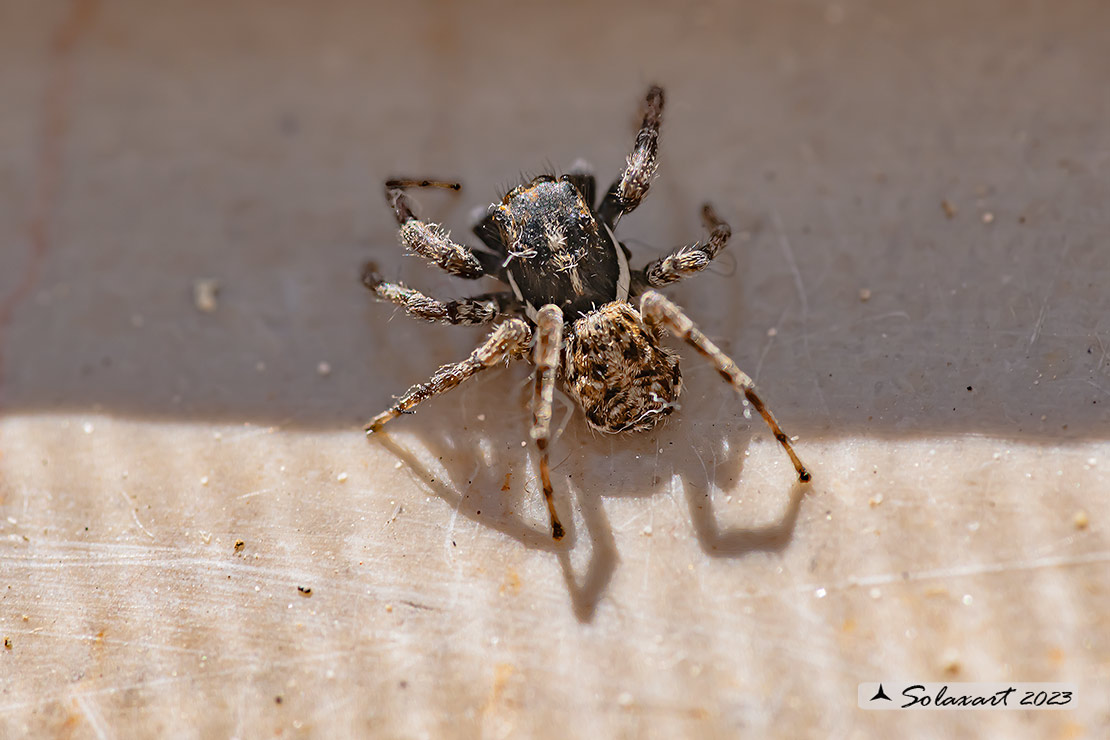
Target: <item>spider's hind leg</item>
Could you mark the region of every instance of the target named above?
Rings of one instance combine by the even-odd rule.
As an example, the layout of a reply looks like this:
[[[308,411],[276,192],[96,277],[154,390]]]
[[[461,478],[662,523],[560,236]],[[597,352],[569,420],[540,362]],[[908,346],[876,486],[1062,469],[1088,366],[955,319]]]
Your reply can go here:
[[[525,320],[513,318],[501,324],[463,361],[442,366],[427,382],[414,385],[388,409],[374,417],[364,428],[368,434],[379,431],[386,423],[405,413],[410,413],[411,409],[423,401],[451,390],[480,371],[494,367],[504,361],[523,355],[531,339],[531,330]]]
[[[812,477],[795,452],[788,437],[782,430],[770,411],[756,393],[752,379],[746,374],[696,327],[680,308],[659,293],[648,290],[641,299],[641,313],[647,326],[663,326],[673,331],[713,364],[724,380],[729,383],[753,405],[771,429],[776,439],[788,454],[800,480],[807,483]]]
[[[392,179],[385,182],[385,195],[398,221],[401,241],[408,249],[452,275],[469,279],[477,279],[487,274],[487,265],[470,249],[453,241],[447,231],[439,224],[418,219],[414,213],[412,202],[405,192],[408,188],[431,187],[458,190],[462,187],[456,182],[434,180]]]
[[[559,362],[563,325],[563,316],[559,307],[549,304],[541,308],[536,317],[536,340],[534,352],[534,362],[536,366],[533,402],[533,422],[531,433],[541,454],[540,469],[543,491],[550,518],[553,538],[560,541],[566,533],[556,513],[553,501],[553,488],[550,478],[548,445],[550,441],[551,424],[554,388]]]

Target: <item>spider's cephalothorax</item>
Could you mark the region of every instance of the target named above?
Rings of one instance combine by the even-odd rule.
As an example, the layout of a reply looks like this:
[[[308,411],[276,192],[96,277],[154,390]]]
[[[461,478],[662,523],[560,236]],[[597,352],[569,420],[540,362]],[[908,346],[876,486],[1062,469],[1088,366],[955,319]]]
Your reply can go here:
[[[496,243],[505,250],[504,276],[529,318],[534,320],[540,307],[550,304],[560,307],[565,321],[571,321],[611,301],[625,301],[629,298],[630,274],[627,256],[615,238],[609,225],[601,222],[592,209],[588,194],[582,193],[574,182],[575,175],[567,175],[560,179],[545,175],[509,192],[501,204],[491,207],[490,218],[496,229]]]
[[[535,369],[532,435],[541,453],[540,473],[555,540],[565,535],[554,506],[548,456],[554,386],[558,380],[583,411],[591,428],[609,433],[649,430],[675,409],[682,384],[677,354],[661,345],[664,330],[670,330],[709,360],[721,375],[757,409],[787,453],[801,481],[811,477],[748,377],[674,304],[654,290],[703,270],[726,244],[732,232],[707,203],[701,213],[710,237],[705,243],[682,247],[634,272],[629,266],[629,253],[612,232],[620,218],[640,205],[656,169],[657,142],[663,104],[663,90],[653,86],[646,95],[644,121],[623,172],[595,208],[595,178],[585,166],[577,166],[561,177],[543,175],[508,192],[473,228],[485,249],[460,246],[439,225],[416,218],[405,190],[414,186],[459,189],[458,183],[428,180],[389,180],[385,192],[400,224],[400,239],[407,248],[453,275],[473,280],[485,276],[499,279],[508,289],[454,301],[441,301],[404,286],[383,280],[371,263],[364,271],[364,283],[381,298],[399,305],[416,318],[460,325],[497,324],[486,340],[463,361],[441,367],[428,382],[415,385],[365,427],[369,434],[428,398],[449,390],[480,371],[531,353]],[[631,301],[639,297],[639,310]]]

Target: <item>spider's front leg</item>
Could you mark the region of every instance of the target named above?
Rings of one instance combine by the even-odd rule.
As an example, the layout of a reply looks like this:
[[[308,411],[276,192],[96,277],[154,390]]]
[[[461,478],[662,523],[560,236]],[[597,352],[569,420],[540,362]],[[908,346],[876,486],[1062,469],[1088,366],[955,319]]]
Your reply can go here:
[[[553,489],[550,478],[548,445],[550,441],[550,434],[554,387],[558,370],[563,326],[563,313],[557,306],[549,304],[542,307],[536,317],[536,339],[534,351],[535,375],[533,403],[533,422],[531,434],[541,454],[540,469],[543,491],[551,522],[553,539],[561,540],[565,532],[556,512],[553,501]]]
[[[487,274],[487,268],[496,264],[496,260],[487,260],[490,264],[485,265],[472,250],[453,241],[447,231],[439,224],[418,219],[413,212],[412,202],[404,191],[409,188],[420,187],[432,187],[458,190],[462,187],[459,183],[434,180],[415,180],[396,179],[385,182],[385,195],[396,216],[400,229],[400,239],[404,246],[450,274],[469,279],[477,279]]]
[[[641,313],[646,324],[650,327],[663,326],[673,331],[715,366],[719,374],[752,404],[770,427],[775,437],[789,456],[801,482],[808,482],[812,477],[795,452],[787,436],[780,427],[774,417],[757,394],[752,379],[746,374],[696,327],[680,308],[659,293],[648,290],[641,299]]]
[[[644,118],[632,152],[628,157],[626,166],[621,176],[611,187],[603,199],[598,209],[599,214],[610,227],[614,227],[622,216],[638,207],[646,194],[657,168],[658,139],[664,101],[663,89],[653,85],[646,94]]]
[[[719,218],[711,205],[707,203],[702,207],[702,220],[710,235],[706,244],[697,243],[691,246],[681,247],[665,257],[649,263],[638,275],[640,283],[652,287],[662,287],[678,281],[707,268],[719,252],[726,246],[731,235],[731,227]]]
[[[479,372],[493,367],[504,361],[523,355],[531,339],[532,332],[524,320],[513,318],[500,325],[462,362],[442,366],[428,382],[414,385],[388,409],[374,417],[364,428],[368,434],[379,431],[383,425],[404,413],[410,413],[411,409],[423,401],[451,390]]]

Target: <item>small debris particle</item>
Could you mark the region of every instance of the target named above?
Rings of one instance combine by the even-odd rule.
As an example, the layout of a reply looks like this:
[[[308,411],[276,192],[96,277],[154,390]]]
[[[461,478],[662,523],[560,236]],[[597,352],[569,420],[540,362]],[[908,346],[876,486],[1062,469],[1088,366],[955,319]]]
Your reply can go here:
[[[1087,461],[1087,465],[1093,467],[1097,465],[1097,458],[1093,457],[1089,457]]]
[[[984,224],[989,224],[993,222],[995,217],[993,213],[988,211],[983,213],[981,219]]]
[[[400,470],[403,467],[403,465],[402,461],[398,460],[394,465],[394,469]]]
[[[12,650],[13,646],[11,639],[8,637],[4,637],[3,644],[4,644],[4,648],[8,650]]]
[[[940,659],[941,665],[945,673],[953,676],[959,674],[961,667],[959,652],[954,648],[948,648],[943,651]]]
[[[337,481],[341,483],[345,482],[349,479],[348,473],[344,472],[340,472],[337,476]]]
[[[814,595],[816,598],[821,599],[825,598],[827,594],[827,590],[822,587],[815,590]]]
[[[870,289],[864,288],[859,290],[859,300],[862,302],[866,302],[870,300],[872,293]]]
[[[521,442],[521,447],[523,448],[527,446],[527,442],[523,440]]]
[[[386,604],[385,607],[385,611],[390,614],[393,610],[393,608],[392,604]]]
[[[274,699],[275,703],[279,705],[283,703],[283,697],[279,695],[274,697],[276,698]]]
[[[642,531],[642,535],[651,537],[653,533],[653,527],[650,525],[646,525]]]
[[[634,700],[632,695],[628,692],[623,692],[617,696],[617,704],[624,708],[630,707],[633,703]]]
[[[235,553],[241,552],[245,546],[245,542],[241,539],[237,539],[234,544],[233,548]]]
[[[325,361],[320,361],[317,366],[317,372],[320,376],[325,377],[331,374],[332,369],[330,364]]]
[[[200,480],[200,485],[205,486],[207,486],[209,482],[209,477],[207,476],[202,476]]]
[[[969,385],[969,386],[965,387],[968,392],[972,392],[973,391],[973,387]]]
[[[1084,510],[1078,510],[1074,516],[1073,521],[1075,528],[1079,530],[1087,529],[1090,523],[1089,514]]]
[[[969,594],[964,594],[962,597],[961,602],[964,606],[968,606],[972,605],[973,601],[973,597]]]
[[[206,313],[212,313],[216,311],[218,307],[218,302],[219,282],[211,278],[202,278],[194,281],[193,288],[194,305],[200,311]]]
[[[94,430],[94,425],[90,422],[85,422],[82,427],[83,432],[86,434],[92,434]]]
[[[477,418],[478,421],[483,422],[487,419],[485,414],[478,414],[476,418]]]
[[[511,470],[506,473],[503,484],[500,490],[503,491],[509,491],[511,488],[511,474],[512,476]]]
[[[869,501],[869,505],[873,508],[877,507],[882,503],[883,499],[883,495],[881,493],[872,497]]]
[[[945,199],[940,202],[945,215],[948,219],[952,219],[958,214],[958,210],[952,203]]]
[[[313,591],[311,587],[301,586],[296,586],[299,593],[306,597],[310,597],[312,595]]]
[[[777,329],[776,327],[772,327],[768,329],[766,333],[768,337],[775,337],[777,334]]]
[[[881,598],[882,594],[881,590],[877,587],[872,587],[869,592],[870,597],[876,600]]]

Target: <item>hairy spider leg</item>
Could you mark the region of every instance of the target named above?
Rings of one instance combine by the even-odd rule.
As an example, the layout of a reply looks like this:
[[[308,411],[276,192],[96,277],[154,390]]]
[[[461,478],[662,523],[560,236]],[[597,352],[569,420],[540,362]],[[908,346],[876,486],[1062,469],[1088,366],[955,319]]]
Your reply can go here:
[[[374,417],[363,429],[369,434],[379,431],[383,425],[400,415],[406,413],[423,401],[451,390],[479,372],[493,367],[504,361],[523,356],[531,339],[532,332],[525,320],[513,318],[497,326],[482,344],[475,349],[467,359],[457,363],[445,365],[438,369],[428,382],[414,385],[388,409]]]
[[[365,265],[362,276],[363,284],[380,298],[400,306],[411,316],[417,319],[454,325],[474,325],[487,324],[516,304],[514,296],[508,291],[490,293],[449,301],[442,301],[399,283],[384,280],[378,272],[375,264],[371,262]]]
[[[712,206],[707,203],[702,206],[702,221],[709,233],[709,239],[705,244],[697,243],[693,245],[680,247],[669,254],[648,264],[640,273],[640,279],[650,287],[662,287],[679,281],[707,268],[720,251],[726,246],[731,236],[731,227],[718,217]]]
[[[429,262],[452,275],[469,279],[475,279],[485,276],[487,271],[480,260],[471,249],[452,240],[447,230],[439,224],[418,219],[414,214],[412,203],[405,192],[407,188],[422,187],[444,188],[458,191],[461,187],[461,183],[435,180],[392,179],[385,182],[385,195],[398,220],[400,239],[403,245]]]
[[[718,373],[753,405],[771,429],[776,439],[782,446],[790,458],[801,482],[808,482],[812,477],[795,452],[787,436],[782,430],[770,411],[756,393],[752,379],[746,374],[696,327],[680,308],[658,292],[648,290],[641,299],[641,313],[646,324],[653,327],[661,325],[673,331],[716,367]]]
[[[541,454],[540,469],[543,492],[550,516],[553,539],[561,540],[565,533],[557,515],[553,500],[553,489],[550,478],[548,445],[550,436],[554,388],[558,369],[563,326],[563,315],[561,309],[549,303],[540,309],[536,318],[536,338],[533,357],[536,368],[532,406],[533,418],[531,434]]]
[[[652,86],[645,97],[645,111],[641,127],[637,135],[633,150],[628,157],[624,171],[607,192],[598,209],[598,214],[611,227],[615,227],[622,216],[638,207],[647,193],[657,168],[658,140],[664,102],[663,90],[657,86]]]

